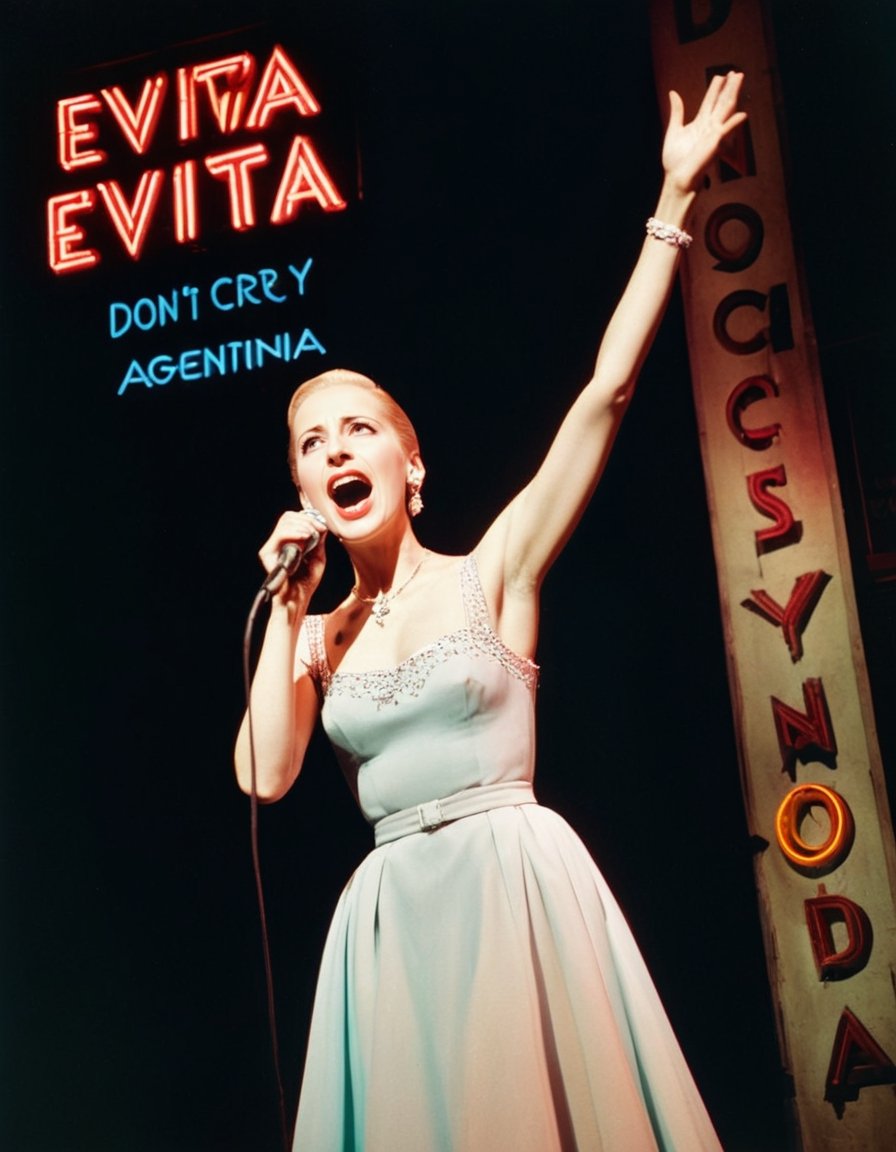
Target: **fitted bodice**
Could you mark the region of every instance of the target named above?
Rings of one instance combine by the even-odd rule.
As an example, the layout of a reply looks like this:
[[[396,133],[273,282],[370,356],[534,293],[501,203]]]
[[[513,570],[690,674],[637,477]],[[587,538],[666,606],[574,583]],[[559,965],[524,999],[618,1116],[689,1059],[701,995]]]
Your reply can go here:
[[[305,625],[311,656],[311,671],[322,697],[322,722],[347,780],[367,820],[373,823],[385,815],[472,787],[508,781],[531,781],[534,769],[534,691],[537,680],[537,666],[509,650],[492,628],[474,557],[469,554],[461,564],[458,594],[462,597],[467,625],[424,646],[394,668],[364,672],[331,672],[324,643],[324,616],[307,617]]]

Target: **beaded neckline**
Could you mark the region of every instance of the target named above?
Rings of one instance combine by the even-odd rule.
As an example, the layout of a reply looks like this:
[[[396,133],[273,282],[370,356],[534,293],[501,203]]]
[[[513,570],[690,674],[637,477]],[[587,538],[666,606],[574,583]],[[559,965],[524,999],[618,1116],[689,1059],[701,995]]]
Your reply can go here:
[[[468,625],[427,643],[393,667],[366,671],[331,671],[327,660],[324,639],[323,616],[306,618],[312,658],[312,673],[319,682],[323,697],[342,695],[375,700],[380,705],[398,702],[399,695],[418,695],[431,671],[451,656],[467,654],[485,655],[495,660],[516,679],[532,690],[537,686],[538,666],[532,661],[513,652],[494,631],[491,625],[473,554],[465,557],[460,570],[461,589]]]

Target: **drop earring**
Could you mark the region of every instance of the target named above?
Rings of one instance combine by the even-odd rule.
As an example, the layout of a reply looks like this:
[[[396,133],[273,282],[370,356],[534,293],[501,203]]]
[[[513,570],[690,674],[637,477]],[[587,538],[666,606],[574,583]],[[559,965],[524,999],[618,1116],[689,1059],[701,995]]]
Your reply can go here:
[[[409,476],[410,493],[407,504],[408,512],[412,518],[420,514],[424,507],[420,491],[423,478],[419,471],[413,470]]]

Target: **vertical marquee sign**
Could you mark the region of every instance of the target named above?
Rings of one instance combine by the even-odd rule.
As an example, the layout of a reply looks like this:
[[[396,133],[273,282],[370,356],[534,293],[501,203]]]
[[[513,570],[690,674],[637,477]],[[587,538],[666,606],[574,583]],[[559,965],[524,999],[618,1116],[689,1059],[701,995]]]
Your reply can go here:
[[[896,1010],[893,979],[896,968],[896,861],[856,612],[834,463],[807,302],[791,236],[774,89],[774,60],[766,17],[760,0],[654,0],[652,10],[655,68],[661,100],[674,87],[693,109],[712,74],[732,68],[745,71],[744,102],[751,118],[730,144],[699,201],[682,278],[693,380],[717,563],[731,690],[749,829],[757,845],[755,870],[783,1062],[792,1078],[797,1131],[806,1151],[889,1149],[896,1139]]]

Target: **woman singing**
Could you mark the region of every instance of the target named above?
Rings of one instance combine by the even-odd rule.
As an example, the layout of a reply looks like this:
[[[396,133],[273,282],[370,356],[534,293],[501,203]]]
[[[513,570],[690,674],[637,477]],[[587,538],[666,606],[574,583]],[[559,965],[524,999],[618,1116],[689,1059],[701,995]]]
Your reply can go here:
[[[601,475],[673,283],[689,210],[722,138],[746,118],[736,107],[742,74],[713,78],[696,117],[686,124],[675,92],[663,147],[664,184],[639,259],[601,343],[592,377],[572,404],[542,464],[466,556],[441,555],[420,545],[413,528],[425,472],[413,426],[396,402],[372,381],[351,371],[332,370],[301,385],[289,406],[290,454],[303,511],[287,511],[259,553],[271,572],[285,543],[319,539],[295,576],[276,593],[252,688],[257,787],[262,799],[277,800],[294,784],[319,715],[376,842],[340,897],[322,959],[295,1135],[295,1152],[643,1152],[716,1150],[720,1146],[631,933],[587,850],[563,818],[537,803],[532,790],[539,587],[576,524]],[[355,583],[328,615],[307,614],[324,569],[326,535],[338,538],[352,562]],[[250,790],[249,727],[244,721],[235,749],[239,785]]]

